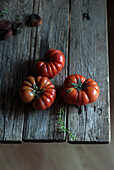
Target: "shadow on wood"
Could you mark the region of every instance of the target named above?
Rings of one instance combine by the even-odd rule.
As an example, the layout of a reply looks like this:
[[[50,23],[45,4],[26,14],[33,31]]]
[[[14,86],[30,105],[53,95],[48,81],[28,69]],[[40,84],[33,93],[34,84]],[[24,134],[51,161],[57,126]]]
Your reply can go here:
[[[6,114],[8,112],[6,111],[7,109],[9,113],[9,117],[12,114],[20,114],[24,112],[26,113],[26,108],[27,104],[24,104],[21,100],[19,94],[19,88],[21,87],[22,81],[24,81],[26,78],[27,77],[31,75],[34,76],[33,71],[34,69],[33,62],[32,62],[29,60],[28,62],[20,63],[17,65],[15,64],[10,73],[11,74],[7,73],[7,69],[2,75],[2,80],[1,78],[2,84],[2,89],[0,95],[0,110],[1,108],[3,115],[4,113]],[[29,110],[33,109],[32,108],[30,104],[28,104]],[[7,77],[9,76],[10,78]],[[3,111],[5,110],[5,112]]]

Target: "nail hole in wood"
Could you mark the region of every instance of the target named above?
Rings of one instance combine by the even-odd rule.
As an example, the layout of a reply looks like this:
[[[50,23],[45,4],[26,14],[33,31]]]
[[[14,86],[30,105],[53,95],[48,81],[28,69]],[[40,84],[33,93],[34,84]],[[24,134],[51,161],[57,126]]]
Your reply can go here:
[[[87,13],[83,13],[83,20],[90,20],[89,14]]]
[[[82,110],[80,105],[78,108],[78,114],[81,114]]]
[[[94,106],[94,113],[96,110],[96,106]]]
[[[101,115],[102,113],[102,109],[100,109],[102,108],[98,109],[98,114]]]

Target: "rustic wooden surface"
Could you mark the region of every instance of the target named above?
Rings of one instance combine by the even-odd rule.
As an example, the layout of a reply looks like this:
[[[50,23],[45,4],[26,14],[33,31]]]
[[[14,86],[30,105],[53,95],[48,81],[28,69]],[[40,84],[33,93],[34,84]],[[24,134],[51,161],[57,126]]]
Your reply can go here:
[[[58,100],[59,94],[60,89],[64,80],[66,76],[67,69],[64,68],[60,74],[54,79],[52,81],[56,86],[57,94],[58,94],[55,102],[52,107],[47,110],[43,111],[34,111],[31,106],[21,103],[18,93],[19,88],[22,82],[27,76],[31,75],[35,75],[35,63],[42,57],[46,50],[50,48],[61,50],[64,54],[66,58],[66,66],[67,68],[68,47],[69,15],[69,1],[67,0],[50,1],[44,0],[45,1],[30,0],[32,1],[27,0],[23,1],[17,0],[15,2],[12,0],[9,2],[3,3],[2,1],[0,5],[9,10],[9,16],[3,17],[11,20],[13,19],[15,20],[17,15],[22,15],[26,20],[28,16],[32,13],[37,13],[43,18],[43,22],[42,26],[37,28],[33,28],[25,26],[22,34],[14,36],[10,39],[0,43],[1,57],[1,100],[0,127],[1,131],[0,140],[5,141],[19,141],[26,140],[61,141],[65,141],[66,136],[64,132],[61,131],[57,124],[57,118],[58,114],[56,113],[59,108],[64,106],[64,103],[60,100]],[[64,115],[63,119],[66,125],[66,116]]]
[[[69,1],[67,0],[49,1],[43,0],[45,1],[38,1],[36,0],[34,3],[34,12],[39,14],[43,19],[43,23],[41,28],[40,26],[37,31],[36,29],[32,30],[33,42],[35,36],[35,44],[33,43],[30,45],[34,52],[34,47],[35,45],[35,50],[34,55],[31,56],[31,60],[36,60],[41,59],[45,51],[51,48],[60,50],[64,53],[66,60],[66,66],[67,68],[68,54],[68,38],[69,24],[68,26],[69,20]],[[61,131],[58,127],[57,122],[58,113],[56,113],[59,108],[63,106],[64,106],[64,104],[59,98],[59,92],[62,85],[64,78],[65,80],[67,70],[64,68],[60,74],[58,76],[51,80],[54,85],[56,85],[57,95],[56,101],[55,102],[52,107],[42,112],[43,111],[35,111],[32,109],[27,109],[27,115],[25,118],[23,140],[36,140],[61,141],[65,141],[66,135],[66,133],[62,132]],[[31,73],[31,69],[29,69],[29,76]],[[64,118],[64,122],[66,122],[66,115]],[[36,34],[34,35],[35,30],[36,30]],[[34,64],[32,64],[33,68]]]
[[[21,34],[14,36],[7,40],[0,42],[0,87],[0,139],[2,142],[7,141],[46,141],[51,142],[55,141],[62,142],[66,141],[66,133],[60,131],[57,123],[57,115],[56,111],[61,107],[66,106],[64,119],[66,125],[72,133],[76,136],[74,142],[70,137],[67,141],[75,143],[80,142],[109,142],[110,138],[109,128],[110,130],[109,96],[109,86],[108,63],[107,37],[106,14],[106,0],[97,0],[93,2],[88,0],[73,1],[65,0],[52,1],[46,0],[15,0],[17,1],[9,0],[4,1],[0,1],[0,8],[2,9],[6,8],[10,12],[3,19],[15,20],[17,15],[22,15],[24,19],[23,23],[26,22],[28,16],[32,13],[38,13],[43,19],[43,23],[41,27],[33,28],[26,26]],[[32,75],[36,76],[34,68],[36,61],[42,58],[45,51],[50,48],[54,48],[60,50],[64,53],[66,60],[66,65],[60,74],[51,81],[55,84],[58,93],[57,98],[52,107],[45,111],[34,111],[31,106],[21,103],[18,93],[19,88],[22,82],[27,76]],[[73,74],[75,73],[82,74],[87,78],[91,77],[98,82],[101,92],[98,100],[94,103],[80,108],[75,106],[67,106],[62,101],[59,97],[59,93],[65,77],[69,74]],[[88,13],[90,18],[87,20],[83,20],[83,13]]]
[[[75,136],[75,140],[69,139],[69,142],[110,142],[110,120],[109,89],[109,77],[108,58],[107,27],[106,12],[107,14],[106,7],[106,0],[97,0],[93,1],[85,0],[79,0],[81,1],[75,0],[77,1],[72,1],[71,6],[71,24],[70,45],[69,68],[69,74],[73,74],[76,73],[81,74],[87,78],[91,78],[95,80],[98,84],[100,88],[100,95],[97,101],[92,104],[86,106],[78,107],[73,106],[69,106],[68,122],[68,126],[70,130]],[[84,12],[88,14],[88,20],[85,20],[83,17]]]

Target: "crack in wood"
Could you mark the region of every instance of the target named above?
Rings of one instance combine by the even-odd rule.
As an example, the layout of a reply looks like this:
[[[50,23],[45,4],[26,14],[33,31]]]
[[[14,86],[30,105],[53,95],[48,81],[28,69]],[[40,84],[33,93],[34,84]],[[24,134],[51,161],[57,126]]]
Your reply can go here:
[[[92,140],[90,133],[88,133],[88,135],[90,139],[91,142]]]
[[[6,116],[4,114],[4,121],[3,134],[3,142],[5,139],[4,140],[5,137],[5,120]]]
[[[80,106],[78,106],[78,114],[80,115],[82,112],[82,107]]]
[[[96,106],[93,106],[94,110],[95,113],[96,110]]]
[[[69,0],[69,27],[68,40],[68,68],[67,77],[69,74],[69,66],[70,60],[69,62],[70,54],[70,40],[71,34],[70,36],[71,30],[71,0]],[[66,127],[68,130],[68,115],[69,109],[69,105],[65,106],[67,107],[66,112]],[[66,133],[66,142],[68,142],[69,136],[67,132]]]
[[[24,117],[23,126],[22,135],[22,139],[23,141],[26,135],[27,121],[28,114],[28,110],[26,106],[25,105],[25,110],[24,114],[25,112]],[[30,44],[30,48],[29,55],[30,53],[29,57],[30,57],[32,48],[32,29],[31,31],[31,35],[30,42],[31,40]],[[35,0],[33,0],[33,12],[34,10]],[[27,72],[29,73],[29,62],[28,64],[28,68]],[[36,38],[35,36],[35,40],[36,42]],[[34,52],[35,52],[35,51],[34,50]],[[30,58],[29,59],[30,61]]]
[[[87,107],[88,106],[84,105],[85,118],[85,125],[84,132],[85,130],[84,135],[84,142],[86,139],[86,132],[87,128],[86,130],[87,120],[88,122],[87,117]]]

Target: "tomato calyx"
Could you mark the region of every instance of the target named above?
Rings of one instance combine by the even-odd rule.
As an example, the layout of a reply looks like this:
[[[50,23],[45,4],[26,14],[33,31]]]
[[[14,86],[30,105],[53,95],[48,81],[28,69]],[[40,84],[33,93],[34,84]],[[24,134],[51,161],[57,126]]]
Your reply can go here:
[[[50,56],[46,57],[45,56],[44,61],[45,63],[49,63],[51,60],[52,59],[48,57]]]
[[[80,78],[79,77],[78,84],[74,83],[71,83],[75,89],[79,90],[77,91],[82,91],[83,89],[83,85]]]
[[[43,93],[44,89],[40,89],[40,87],[36,86],[38,85],[33,84],[33,93],[35,98],[39,99],[39,96],[43,94],[44,92]]]

